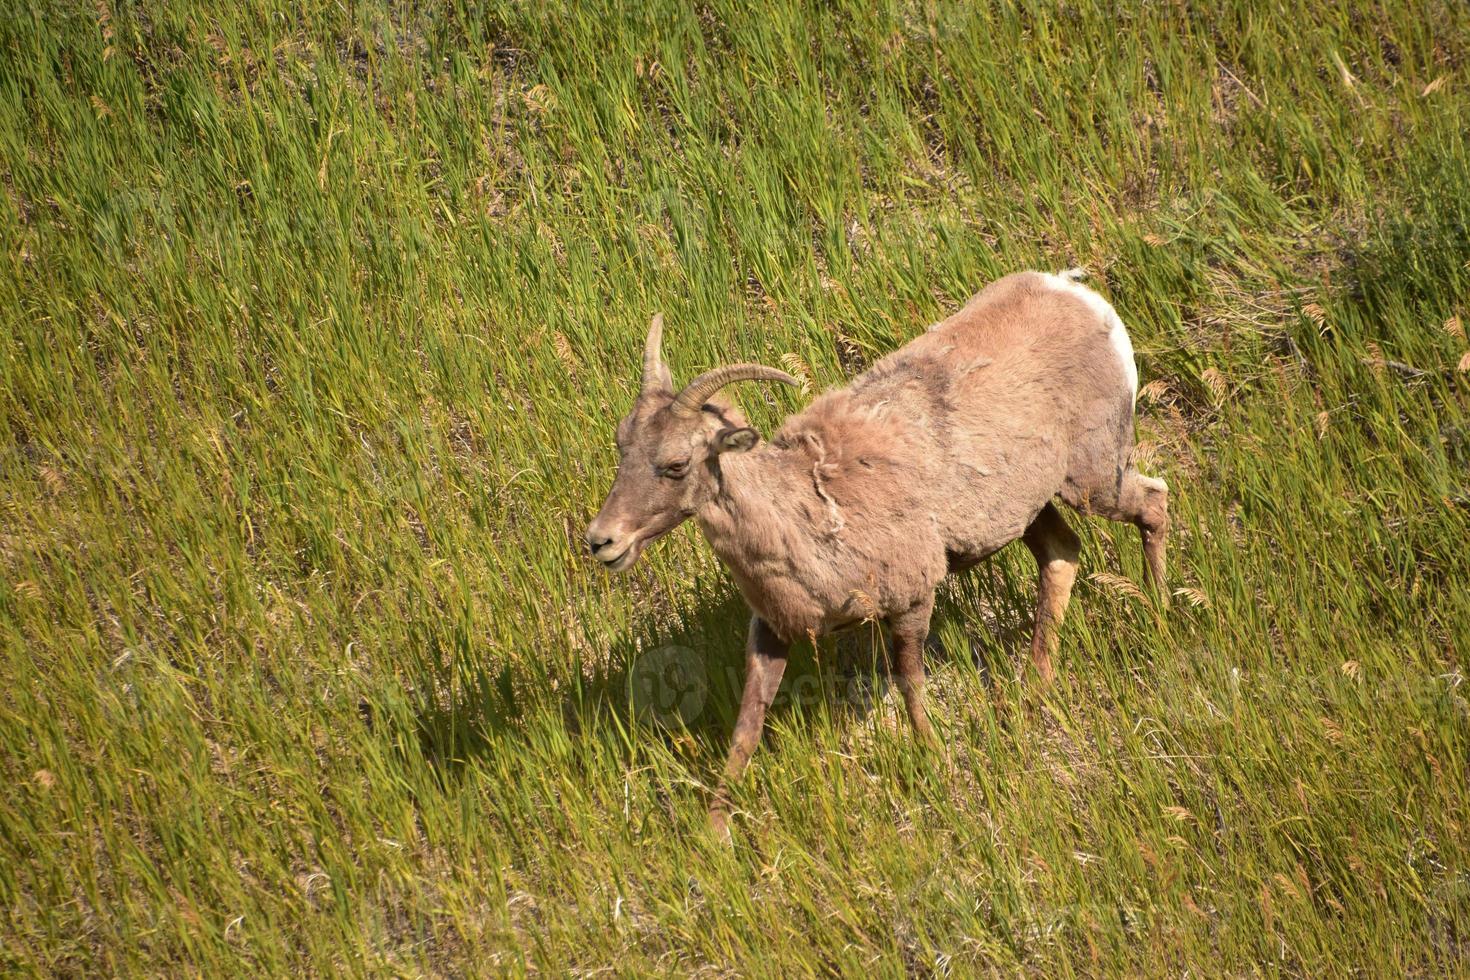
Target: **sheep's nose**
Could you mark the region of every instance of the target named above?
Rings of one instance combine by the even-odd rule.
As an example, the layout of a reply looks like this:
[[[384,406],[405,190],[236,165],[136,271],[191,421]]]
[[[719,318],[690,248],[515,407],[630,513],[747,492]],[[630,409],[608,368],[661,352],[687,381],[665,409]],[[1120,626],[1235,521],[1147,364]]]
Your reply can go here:
[[[613,540],[611,537],[603,537],[589,529],[585,537],[585,540],[590,553],[594,556],[603,548],[611,544]]]

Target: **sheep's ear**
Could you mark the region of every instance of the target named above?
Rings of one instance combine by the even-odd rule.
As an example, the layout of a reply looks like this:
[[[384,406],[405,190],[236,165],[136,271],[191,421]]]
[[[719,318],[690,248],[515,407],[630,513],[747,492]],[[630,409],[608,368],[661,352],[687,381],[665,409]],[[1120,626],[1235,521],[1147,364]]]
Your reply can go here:
[[[759,441],[759,435],[753,428],[747,427],[723,429],[717,436],[717,451],[721,453],[730,452],[745,452],[753,448]]]

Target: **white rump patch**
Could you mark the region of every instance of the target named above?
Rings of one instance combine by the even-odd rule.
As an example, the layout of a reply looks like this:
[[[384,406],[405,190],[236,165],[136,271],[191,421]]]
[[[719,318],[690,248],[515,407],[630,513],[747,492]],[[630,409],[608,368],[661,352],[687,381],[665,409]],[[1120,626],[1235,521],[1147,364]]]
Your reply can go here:
[[[1068,293],[1084,302],[1101,320],[1109,325],[1109,340],[1120,358],[1135,404],[1138,390],[1138,375],[1131,341],[1121,320],[1113,307],[1099,294],[1078,282],[1088,274],[1083,269],[1076,268],[1057,274],[1043,274],[1049,285],[1056,290]]]

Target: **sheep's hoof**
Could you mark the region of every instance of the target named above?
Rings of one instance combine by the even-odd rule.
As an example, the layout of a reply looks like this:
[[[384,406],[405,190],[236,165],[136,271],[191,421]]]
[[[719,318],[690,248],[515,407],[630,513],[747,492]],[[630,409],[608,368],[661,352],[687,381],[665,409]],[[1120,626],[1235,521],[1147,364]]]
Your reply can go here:
[[[731,821],[733,809],[733,804],[727,787],[722,783],[715,791],[708,804],[708,818],[710,830],[717,839],[727,843],[731,841]]]
[[[716,839],[728,845],[732,840],[730,825],[731,814],[728,806],[720,803],[711,804],[708,814],[709,827]]]
[[[944,756],[948,750],[944,742],[930,725],[926,722],[924,729],[915,733],[915,740],[920,747],[927,752]]]

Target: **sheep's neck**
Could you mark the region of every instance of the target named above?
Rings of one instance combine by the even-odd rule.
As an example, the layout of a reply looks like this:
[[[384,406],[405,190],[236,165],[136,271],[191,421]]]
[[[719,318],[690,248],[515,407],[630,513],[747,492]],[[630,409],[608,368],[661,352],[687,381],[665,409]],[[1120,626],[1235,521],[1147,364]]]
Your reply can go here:
[[[763,446],[749,453],[722,459],[718,487],[713,497],[698,511],[697,520],[709,544],[728,568],[752,610],[790,640],[819,627],[820,605],[806,583],[812,580],[802,565],[815,551],[811,537],[816,531],[792,512],[793,502],[811,487],[786,486],[790,474],[786,467],[779,466],[773,449]]]
[[[733,568],[759,560],[762,550],[759,529],[771,526],[770,522],[778,517],[773,484],[776,470],[762,447],[751,453],[721,458],[715,493],[698,511],[697,519],[712,548]]]

